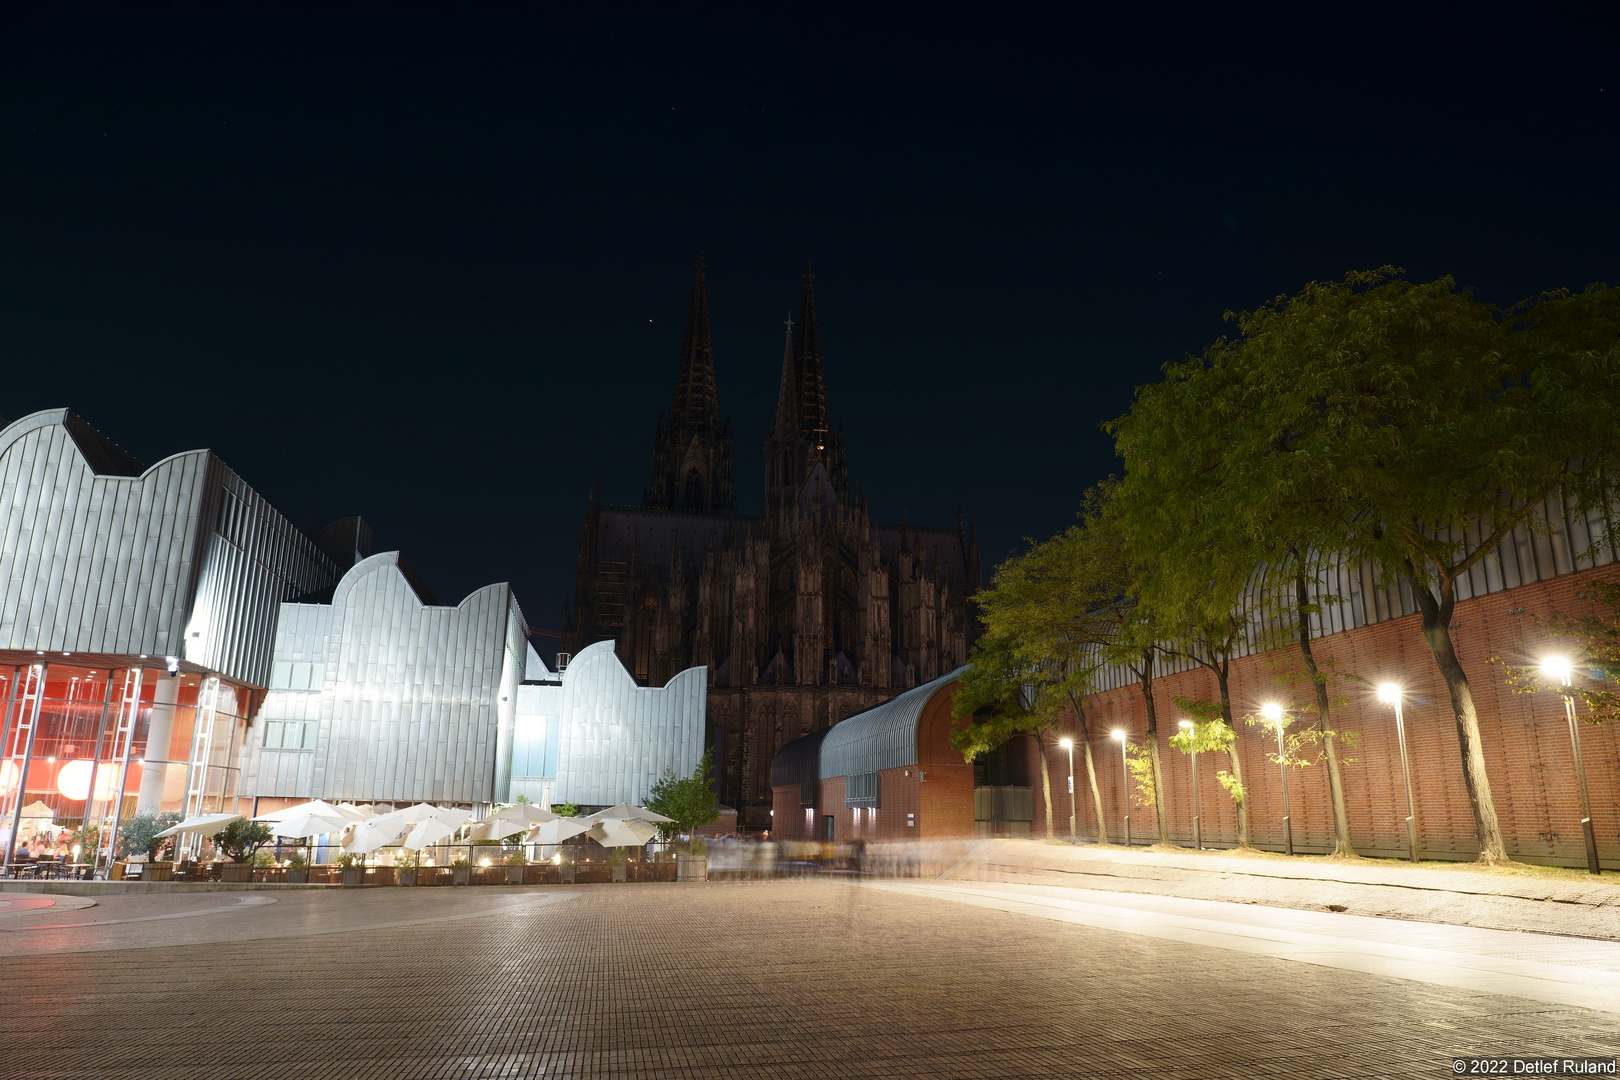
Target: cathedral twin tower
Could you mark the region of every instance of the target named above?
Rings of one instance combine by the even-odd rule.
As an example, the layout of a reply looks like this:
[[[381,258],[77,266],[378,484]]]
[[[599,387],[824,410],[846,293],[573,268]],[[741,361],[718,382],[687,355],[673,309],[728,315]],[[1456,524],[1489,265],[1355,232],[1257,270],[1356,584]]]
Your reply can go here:
[[[978,545],[959,515],[954,529],[873,525],[864,499],[850,490],[843,434],[831,426],[812,275],[806,270],[799,318],[789,323],[774,421],[765,443],[766,488],[758,517],[737,513],[731,424],[720,416],[704,266],[700,260],[669,414],[657,423],[650,480],[640,508],[608,506],[593,492],[580,541],[573,611],[564,610],[563,650],[570,652],[609,638],[638,682],[657,686],[689,665],[709,666],[708,712],[723,802],[738,809],[741,828],[769,828],[769,766],[776,748],[964,664],[971,635],[967,598],[979,585]]]

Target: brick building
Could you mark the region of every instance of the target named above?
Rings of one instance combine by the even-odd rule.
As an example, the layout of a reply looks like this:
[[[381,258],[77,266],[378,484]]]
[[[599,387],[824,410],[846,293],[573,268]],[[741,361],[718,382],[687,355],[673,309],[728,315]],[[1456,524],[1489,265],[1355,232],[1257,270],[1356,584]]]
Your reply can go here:
[[[1319,637],[1314,651],[1341,675],[1334,688],[1333,726],[1354,739],[1342,768],[1352,839],[1361,855],[1403,857],[1407,854],[1404,787],[1392,711],[1374,695],[1375,685],[1389,680],[1401,684],[1421,858],[1471,860],[1480,850],[1446,689],[1420,633],[1419,618],[1368,594],[1367,611],[1389,616]],[[1514,693],[1506,684],[1502,665],[1531,666],[1558,646],[1538,633],[1536,619],[1556,611],[1571,615],[1596,613],[1588,584],[1595,578],[1620,579],[1620,569],[1610,561],[1600,567],[1489,591],[1458,603],[1452,633],[1476,700],[1491,786],[1509,855],[1521,861],[1571,866],[1586,865],[1572,755],[1562,699],[1554,692]],[[838,840],[859,836],[877,840],[983,833],[1046,835],[1036,740],[1022,736],[969,768],[948,744],[951,681],[940,680],[912,727],[916,744],[902,752],[917,764],[882,770],[877,801],[854,799],[826,749],[848,725],[856,736],[879,710],[853,717],[821,737],[813,830],[805,831],[810,798],[807,739],[782,748],[773,776],[777,837],[825,836],[828,817]],[[1126,783],[1117,728],[1137,745],[1145,738],[1146,712],[1140,685],[1125,682],[1089,697],[1086,708],[1109,840],[1121,842]],[[1180,718],[1173,700],[1217,697],[1213,673],[1198,669],[1162,672],[1154,681],[1169,842],[1192,844],[1192,760],[1167,743]],[[1247,788],[1251,842],[1259,848],[1282,850],[1282,782],[1274,729],[1238,719],[1237,743]],[[1581,735],[1598,850],[1603,867],[1620,870],[1620,729],[1582,722]],[[1298,650],[1292,647],[1235,659],[1230,678],[1235,714],[1256,713],[1265,701],[1287,702],[1303,671]],[[1295,851],[1322,854],[1331,849],[1332,825],[1325,766],[1291,768],[1287,781]],[[1229,766],[1225,754],[1198,755],[1203,838],[1210,847],[1236,845],[1236,810],[1215,775]],[[1056,738],[1080,735],[1073,727],[1050,736],[1047,751],[1056,834],[1066,834],[1069,820],[1068,757]],[[1083,750],[1075,747],[1075,808],[1080,836],[1094,839],[1098,825],[1085,773]],[[1130,811],[1133,842],[1156,841],[1156,812],[1134,792]],[[1508,573],[1529,577],[1529,565],[1521,562]],[[1314,712],[1295,714],[1300,725],[1314,723]]]

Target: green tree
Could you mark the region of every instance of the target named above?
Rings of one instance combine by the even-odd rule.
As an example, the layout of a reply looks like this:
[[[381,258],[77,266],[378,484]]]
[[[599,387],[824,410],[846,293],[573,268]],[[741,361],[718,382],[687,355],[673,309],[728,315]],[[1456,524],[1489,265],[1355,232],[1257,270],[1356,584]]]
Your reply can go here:
[[[677,777],[672,768],[666,768],[663,774],[652,786],[646,805],[653,812],[672,819],[672,824],[661,827],[667,837],[685,833],[689,835],[697,828],[711,823],[719,818],[718,800],[714,788],[712,748],[707,748],[691,774]],[[695,841],[689,841],[689,850]]]
[[[955,701],[956,716],[978,715],[974,724],[955,730],[952,738],[969,760],[997,747],[1013,734],[1030,733],[1040,748],[1048,837],[1055,832],[1047,754],[1049,734],[1073,723],[1098,824],[1098,843],[1107,844],[1106,819],[1097,778],[1086,698],[1092,690],[1109,624],[1098,608],[1099,581],[1092,516],[1083,510],[1081,523],[998,567],[990,587],[974,597],[984,629]]]
[[[118,828],[116,858],[140,855],[153,860],[166,839],[156,835],[180,822],[183,817],[177,812],[142,811],[123,819]]]
[[[214,838],[215,848],[230,856],[233,862],[242,863],[251,861],[255,852],[273,839],[269,826],[239,817],[225,826]]]
[[[1245,445],[1252,472],[1226,476],[1228,513],[1252,535],[1271,527],[1316,543],[1312,559],[1334,555],[1379,567],[1386,581],[1403,580],[1420,608],[1422,634],[1448,691],[1484,863],[1503,861],[1506,853],[1490,788],[1472,690],[1451,638],[1458,583],[1517,529],[1546,530],[1545,506],[1579,514],[1613,502],[1620,427],[1620,296],[1598,285],[1581,294],[1554,293],[1502,312],[1458,289],[1451,277],[1414,285],[1385,268],[1332,283],[1312,283],[1299,293],[1235,318],[1243,339],[1226,347],[1240,353],[1242,392],[1221,401],[1228,437]]]

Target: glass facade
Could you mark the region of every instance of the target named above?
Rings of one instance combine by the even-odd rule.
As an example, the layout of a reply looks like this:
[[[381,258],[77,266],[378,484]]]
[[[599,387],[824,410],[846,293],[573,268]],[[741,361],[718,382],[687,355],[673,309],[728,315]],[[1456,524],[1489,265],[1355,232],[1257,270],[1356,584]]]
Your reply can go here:
[[[105,669],[42,661],[37,664],[0,668],[0,848],[9,854],[24,840],[32,846],[64,842],[66,831],[135,813],[144,790],[150,793],[153,809],[198,813],[233,809],[239,787],[238,767],[248,696],[237,687],[212,677],[184,674],[172,678],[161,668]],[[155,711],[173,716],[166,747],[148,746]]]

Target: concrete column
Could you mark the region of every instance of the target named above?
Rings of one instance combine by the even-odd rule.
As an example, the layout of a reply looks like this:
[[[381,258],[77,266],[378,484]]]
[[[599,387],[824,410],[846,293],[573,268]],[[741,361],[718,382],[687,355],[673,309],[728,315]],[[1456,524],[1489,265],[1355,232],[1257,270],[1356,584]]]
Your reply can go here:
[[[161,810],[166,777],[170,768],[175,764],[167,759],[172,739],[175,710],[180,688],[180,679],[155,670],[156,687],[137,803],[137,812]]]

